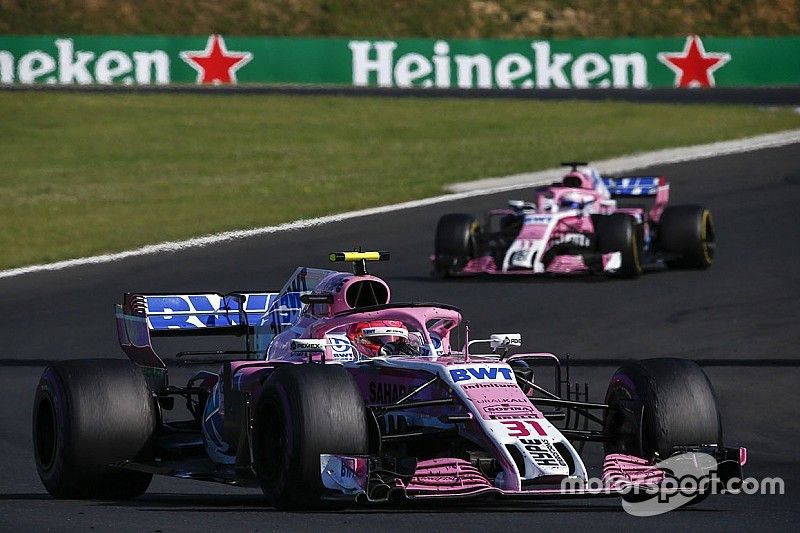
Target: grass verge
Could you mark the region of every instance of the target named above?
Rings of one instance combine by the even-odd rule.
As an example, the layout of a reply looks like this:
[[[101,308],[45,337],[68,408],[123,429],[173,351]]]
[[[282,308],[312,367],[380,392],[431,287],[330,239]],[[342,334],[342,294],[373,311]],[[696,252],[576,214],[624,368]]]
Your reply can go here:
[[[90,95],[43,93],[0,93],[0,250],[0,269],[127,249],[145,244],[234,229],[255,227],[440,194],[447,183],[551,167],[568,158],[592,160],[668,147],[711,142],[800,127],[800,116],[790,110],[764,110],[746,106],[650,104],[505,100],[413,99],[266,96],[143,95]]]

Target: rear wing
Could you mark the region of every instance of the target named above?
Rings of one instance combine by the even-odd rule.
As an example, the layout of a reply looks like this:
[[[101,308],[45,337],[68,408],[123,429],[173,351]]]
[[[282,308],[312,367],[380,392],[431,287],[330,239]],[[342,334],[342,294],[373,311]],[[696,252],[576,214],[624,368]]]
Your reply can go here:
[[[664,176],[621,176],[617,177],[603,176],[602,180],[614,200],[632,200],[645,199],[654,203],[642,207],[648,211],[649,217],[653,222],[658,222],[669,200],[669,184]],[[626,203],[630,205],[630,201]]]
[[[247,336],[247,351],[251,349],[250,339],[253,329],[270,308],[278,301],[279,292],[251,293],[237,292],[227,294],[211,293],[193,293],[177,294],[167,293],[151,294],[125,293],[123,303],[115,306],[118,338],[120,345],[130,359],[142,366],[165,368],[163,360],[154,352],[151,337],[222,335]]]
[[[275,293],[240,293],[220,294],[216,293],[170,294],[134,294],[126,295],[126,299],[130,302],[130,309],[143,309],[148,328],[153,336],[168,336],[184,333],[195,335],[213,334],[236,335],[245,334],[248,327],[254,326],[270,307],[279,294]]]
[[[623,176],[617,177],[603,176],[602,179],[612,197],[655,197],[663,186],[668,191],[669,185],[664,176]]]
[[[207,359],[202,360],[183,358],[183,362],[219,362],[219,356],[239,356],[236,360],[245,359],[264,354],[269,343],[277,334],[292,326],[300,316],[304,305],[299,296],[311,292],[334,271],[300,267],[293,274],[279,292],[234,292],[226,294],[210,292],[177,294],[173,293],[125,293],[123,303],[115,305],[118,340],[123,350],[131,360],[143,367],[166,368],[164,361],[153,349],[152,337],[228,335],[245,337],[245,350],[233,352],[182,352],[176,356],[217,356],[217,360]]]

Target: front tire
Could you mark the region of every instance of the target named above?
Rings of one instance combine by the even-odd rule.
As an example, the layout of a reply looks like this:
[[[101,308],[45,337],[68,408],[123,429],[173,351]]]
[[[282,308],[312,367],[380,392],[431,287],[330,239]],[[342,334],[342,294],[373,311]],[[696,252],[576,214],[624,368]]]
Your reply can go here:
[[[326,490],[322,485],[320,469],[320,453],[355,455],[368,454],[369,444],[366,408],[358,388],[349,373],[339,365],[303,364],[285,366],[277,369],[269,378],[260,396],[256,412],[255,429],[255,450],[256,469],[264,494],[271,505],[281,509],[304,509],[322,507]]]
[[[448,214],[441,217],[437,224],[434,247],[435,267],[435,274],[439,277],[445,277],[451,270],[462,268],[471,259],[477,256],[479,224],[476,218],[468,214]]]
[[[672,256],[665,261],[670,268],[684,268],[707,269],[713,263],[715,248],[715,235],[713,223],[710,211],[706,208],[696,205],[668,206],[664,211],[659,222],[659,238],[661,250]]]
[[[36,390],[33,413],[33,431],[34,453],[38,473],[48,493],[57,498],[80,499],[128,499],[144,494],[151,481],[153,475],[109,466],[136,457],[148,448],[156,427],[157,415],[155,403],[140,369],[130,361],[107,359],[86,359],[59,362],[45,369]]]
[[[612,276],[627,278],[637,278],[642,272],[642,258],[643,250],[640,230],[635,220],[632,216],[621,213],[616,213],[609,215],[592,216],[595,225],[596,245],[599,253],[621,252],[621,266]]]
[[[722,447],[722,428],[715,394],[709,380],[701,368],[692,361],[675,358],[658,358],[638,361],[620,367],[610,381],[605,401],[609,407],[604,422],[604,431],[608,439],[606,443],[606,453],[623,453],[651,460],[656,454],[663,459],[670,455],[674,447],[686,445],[715,445]]]

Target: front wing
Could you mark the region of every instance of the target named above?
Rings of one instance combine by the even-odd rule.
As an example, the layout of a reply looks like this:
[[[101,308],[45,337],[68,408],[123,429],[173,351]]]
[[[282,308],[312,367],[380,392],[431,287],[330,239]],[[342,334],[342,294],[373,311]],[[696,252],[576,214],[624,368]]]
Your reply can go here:
[[[497,275],[526,275],[549,274],[563,275],[595,273],[614,273],[621,267],[621,252],[573,254],[558,255],[554,256],[547,265],[540,269],[532,268],[516,268],[504,270],[497,263],[494,257],[488,255],[472,259],[461,268],[454,266],[447,269],[450,276],[470,276],[482,274]],[[431,261],[436,264],[437,258],[432,256]]]
[[[545,499],[625,496],[633,490],[645,491],[650,495],[662,495],[674,493],[675,484],[668,484],[666,480],[674,480],[674,462],[657,462],[622,454],[610,454],[605,457],[602,477],[597,484],[573,478],[526,486],[520,491],[499,489],[475,466],[468,461],[456,458],[441,458],[403,464],[393,461],[389,464],[375,456],[352,456],[337,454],[324,454],[319,457],[322,484],[331,491],[330,499],[353,500],[364,503],[379,503],[400,497],[410,501],[416,501],[448,499],[453,500],[487,497],[515,499]],[[718,448],[714,445],[675,449],[680,464],[696,465],[695,479],[705,476],[712,482],[727,484],[733,480],[742,479],[742,467],[746,461],[746,448]],[[714,468],[703,467],[704,458],[713,458]]]

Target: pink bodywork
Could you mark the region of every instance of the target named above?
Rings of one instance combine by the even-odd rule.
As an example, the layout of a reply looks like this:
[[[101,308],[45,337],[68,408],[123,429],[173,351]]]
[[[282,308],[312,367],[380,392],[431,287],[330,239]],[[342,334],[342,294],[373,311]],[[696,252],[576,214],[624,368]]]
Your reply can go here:
[[[631,215],[644,225],[645,241],[649,240],[650,223],[658,223],[669,199],[669,185],[664,177],[660,177],[652,206],[648,209],[636,207],[618,207],[616,200],[612,199],[605,187],[595,187],[593,178],[589,174],[578,171],[572,171],[563,178],[573,178],[581,183],[580,187],[566,186],[562,183],[536,188],[532,204],[535,209],[529,212],[537,214],[554,214],[559,212],[562,199],[566,197],[578,199],[586,206],[580,216],[570,217],[559,222],[552,231],[546,249],[566,235],[572,233],[594,234],[595,230],[590,214],[606,215],[614,213],[623,213]],[[539,274],[531,269],[519,268],[503,270],[502,257],[498,265],[498,259],[489,254],[469,260],[462,269],[451,273],[451,275],[500,274],[526,275]],[[551,274],[579,274],[589,272],[590,268],[581,255],[557,255],[545,267],[544,272]],[[548,224],[523,224],[517,239],[519,241],[535,241],[546,237]],[[488,211],[489,216],[511,215],[521,213],[512,209],[505,208]],[[613,253],[602,254],[602,266],[604,271],[612,260]],[[432,256],[431,261],[435,262],[436,258]]]
[[[410,495],[432,493],[457,493],[474,491],[480,489],[494,489],[494,487],[480,471],[466,460],[453,458],[441,458],[421,461],[417,464],[417,468],[411,480],[405,488]]]
[[[564,496],[615,495],[630,485],[653,487],[658,487],[666,477],[666,473],[657,467],[654,462],[633,456],[621,454],[610,454],[605,457],[603,465],[603,486],[565,490],[560,487],[544,484],[539,487],[532,487],[522,491],[510,491],[497,488],[477,469],[468,462],[461,459],[445,458],[420,462],[410,483],[404,487],[410,497],[422,499],[458,495],[472,495],[484,493],[493,493],[510,496]]]
[[[619,489],[631,485],[650,485],[655,486],[662,482],[665,477],[665,472],[655,466],[653,461],[649,461],[638,457],[622,454],[610,454],[605,457],[603,465],[603,480],[610,488]]]
[[[228,363],[227,371],[218,375],[201,372],[194,380],[207,392],[227,389],[246,393],[257,399],[267,377],[277,366],[335,362],[330,351],[315,355],[294,353],[288,348],[292,339],[322,339],[352,323],[376,320],[398,320],[424,334],[424,341],[434,347],[433,337],[440,341],[438,348],[423,356],[398,356],[348,361],[342,364],[352,375],[368,406],[388,406],[413,393],[415,401],[438,400],[452,396],[453,402],[426,407],[426,416],[459,416],[471,438],[493,455],[503,469],[504,478],[490,479],[468,461],[457,457],[436,457],[419,460],[412,476],[396,478],[390,488],[403,490],[409,498],[435,498],[490,494],[527,497],[576,496],[614,494],[629,484],[658,486],[666,475],[650,460],[622,454],[611,454],[605,457],[603,468],[604,487],[597,489],[580,489],[570,492],[556,486],[565,476],[545,476],[524,487],[518,475],[514,480],[507,474],[518,471],[496,436],[488,428],[511,424],[515,431],[522,427],[532,438],[547,437],[547,420],[517,384],[508,363],[521,358],[558,359],[549,353],[515,354],[501,361],[495,356],[472,356],[451,350],[450,335],[463,319],[459,311],[445,306],[426,305],[388,306],[388,286],[384,307],[366,311],[352,310],[346,300],[347,288],[354,283],[368,281],[386,285],[380,278],[332,272],[314,291],[331,295],[330,303],[317,310],[314,304],[307,305],[292,326],[272,340],[285,348],[277,352],[268,352],[266,360],[242,360]],[[125,316],[124,311],[135,312],[136,304],[133,299],[120,308],[118,318],[120,344],[134,361],[158,368],[164,362],[154,353],[144,316]],[[452,374],[472,367],[494,371],[508,378],[483,381],[461,381]],[[368,480],[368,462],[364,457],[340,456],[341,464],[347,464],[359,479]],[[225,413],[223,402],[214,413],[221,420]],[[582,224],[586,222],[574,217],[563,224]],[[746,462],[746,450],[740,449],[739,464]],[[441,376],[450,376],[450,385]],[[431,385],[417,392],[422,384]],[[434,374],[441,379],[432,382]]]

